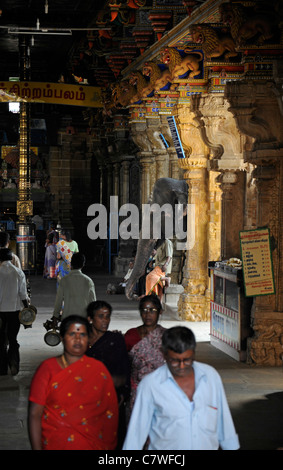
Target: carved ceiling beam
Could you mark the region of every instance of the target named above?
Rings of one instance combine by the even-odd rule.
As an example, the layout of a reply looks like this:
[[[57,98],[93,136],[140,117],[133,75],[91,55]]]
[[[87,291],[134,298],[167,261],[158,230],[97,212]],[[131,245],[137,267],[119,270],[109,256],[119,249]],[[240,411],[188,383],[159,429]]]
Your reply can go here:
[[[165,33],[161,39],[146,50],[145,50],[143,54],[135,60],[127,67],[123,70],[122,70],[121,74],[126,78],[134,71],[140,69],[145,62],[151,60],[160,54],[161,50],[168,46],[173,45],[181,38],[187,33],[189,26],[194,24],[203,22],[208,16],[217,10],[218,6],[223,3],[223,0],[211,0],[202,5],[197,9],[189,16],[182,21],[175,27],[171,30]]]

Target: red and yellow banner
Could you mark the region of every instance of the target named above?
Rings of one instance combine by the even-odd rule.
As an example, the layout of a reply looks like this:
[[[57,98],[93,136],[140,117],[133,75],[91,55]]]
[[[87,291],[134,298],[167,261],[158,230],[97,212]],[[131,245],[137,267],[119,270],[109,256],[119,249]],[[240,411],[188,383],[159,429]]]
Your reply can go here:
[[[0,82],[0,102],[16,101],[57,104],[78,106],[99,108],[103,106],[100,87],[85,86],[79,85],[72,85],[61,83],[28,82],[12,81],[6,81],[4,82]]]

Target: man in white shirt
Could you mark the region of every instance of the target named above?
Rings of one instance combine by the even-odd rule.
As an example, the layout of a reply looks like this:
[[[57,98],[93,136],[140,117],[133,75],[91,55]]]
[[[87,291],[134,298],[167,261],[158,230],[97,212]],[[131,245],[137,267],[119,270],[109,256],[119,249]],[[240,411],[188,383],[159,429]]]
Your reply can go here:
[[[28,307],[28,297],[26,285],[26,280],[24,272],[20,269],[12,264],[12,251],[7,248],[2,248],[0,251],[0,375],[6,375],[8,371],[8,365],[9,365],[12,375],[16,375],[19,370],[19,345],[17,341],[17,337],[20,327],[19,312],[23,307]],[[8,341],[8,350],[7,348]]]
[[[162,348],[166,363],[143,378],[139,385],[124,444],[123,450],[142,450],[148,436],[149,440],[148,450],[216,450],[220,447],[224,450],[238,450],[239,442],[235,429],[220,376],[214,368],[208,365],[194,361],[196,341],[192,331],[185,327],[173,327],[165,331],[162,338]]]
[[[66,317],[72,315],[79,315],[87,318],[87,306],[92,302],[96,300],[95,286],[91,278],[81,272],[81,271],[85,264],[85,256],[79,252],[72,255],[71,264],[71,272],[65,276],[60,280],[57,292],[53,314],[52,320],[62,320]]]

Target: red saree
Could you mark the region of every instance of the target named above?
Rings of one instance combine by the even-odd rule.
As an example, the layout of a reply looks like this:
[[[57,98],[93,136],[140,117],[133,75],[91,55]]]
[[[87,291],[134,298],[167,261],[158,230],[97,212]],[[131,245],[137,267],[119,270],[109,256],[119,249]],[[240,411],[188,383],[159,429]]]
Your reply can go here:
[[[29,400],[45,406],[42,418],[42,450],[115,450],[118,419],[118,411],[117,398],[112,379],[107,369],[101,362],[83,355],[83,358],[62,370],[55,358],[48,359],[41,364],[35,374],[31,386]]]

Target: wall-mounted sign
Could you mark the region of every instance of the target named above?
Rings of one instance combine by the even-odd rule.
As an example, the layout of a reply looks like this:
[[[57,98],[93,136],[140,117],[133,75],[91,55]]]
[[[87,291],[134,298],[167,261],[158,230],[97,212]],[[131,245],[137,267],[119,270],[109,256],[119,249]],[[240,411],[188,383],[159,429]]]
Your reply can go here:
[[[0,82],[0,101],[10,101],[46,103],[80,106],[94,107],[97,108],[103,106],[100,87],[85,86],[79,85],[72,85],[61,83],[26,82],[20,82],[9,81],[5,82]]]
[[[179,135],[176,123],[174,116],[167,116],[167,119],[168,123],[171,133],[173,141],[174,146],[177,153],[178,158],[185,158],[185,156],[180,137],[179,136]]]
[[[270,242],[269,228],[263,228],[261,229],[249,230],[240,232],[240,242],[242,255],[243,271],[245,293],[247,297],[265,295],[274,294],[275,290]]]

